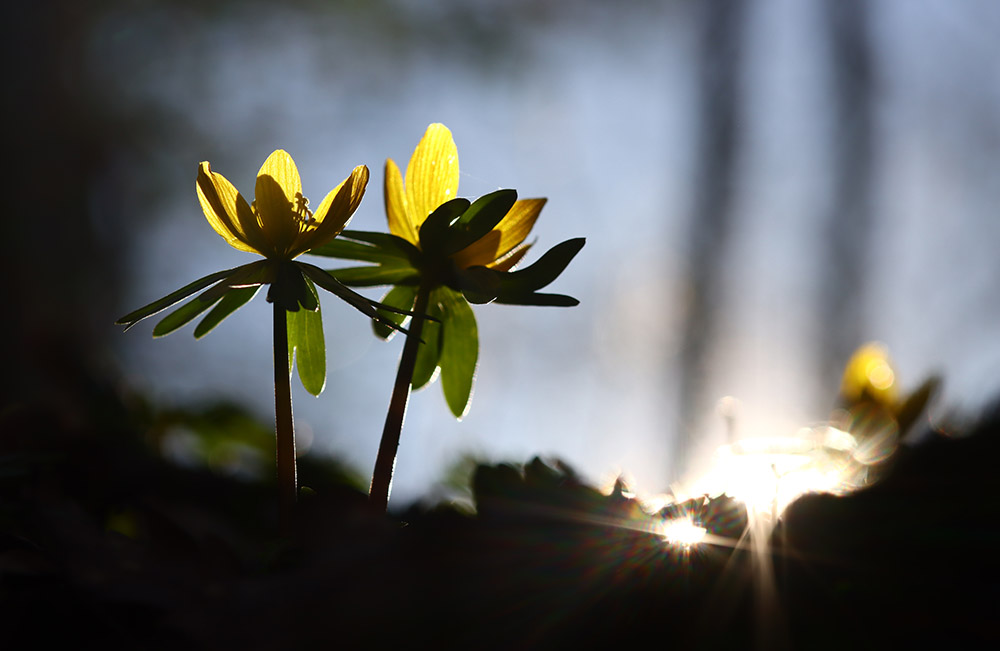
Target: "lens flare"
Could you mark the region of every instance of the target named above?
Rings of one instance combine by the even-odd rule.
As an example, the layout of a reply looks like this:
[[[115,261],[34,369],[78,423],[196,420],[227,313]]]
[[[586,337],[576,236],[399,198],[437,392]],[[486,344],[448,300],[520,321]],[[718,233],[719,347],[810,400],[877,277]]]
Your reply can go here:
[[[688,547],[700,543],[705,537],[708,531],[703,527],[698,525],[689,518],[683,517],[663,522],[658,533],[662,535],[667,542],[684,547]]]
[[[708,494],[727,494],[744,502],[752,515],[775,522],[785,507],[801,495],[812,492],[846,492],[858,486],[857,440],[850,434],[832,427],[803,428],[796,436],[747,438],[717,449],[712,470],[694,485],[696,490]]]

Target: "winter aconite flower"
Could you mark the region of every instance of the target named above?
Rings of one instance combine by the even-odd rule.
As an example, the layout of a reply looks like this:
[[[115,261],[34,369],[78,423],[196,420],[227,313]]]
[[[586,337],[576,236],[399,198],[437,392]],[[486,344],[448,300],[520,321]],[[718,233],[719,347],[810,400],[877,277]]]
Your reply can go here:
[[[518,200],[515,190],[498,190],[473,202],[457,197],[459,177],[458,152],[450,130],[442,124],[430,124],[407,165],[405,181],[392,158],[386,161],[384,194],[390,234],[347,231],[336,241],[311,253],[379,263],[375,265],[330,271],[336,278],[351,286],[394,285],[382,302],[399,309],[421,311],[436,320],[424,323],[425,330],[412,386],[417,389],[433,379],[439,369],[445,396],[453,413],[460,417],[468,408],[478,353],[477,326],[469,302],[572,306],[578,303],[572,297],[535,292],[555,279],[584,244],[582,239],[569,240],[555,247],[536,263],[523,271],[509,272],[531,247],[525,242],[547,199]],[[418,300],[421,289],[428,297],[425,311]],[[392,334],[383,324],[376,329],[385,338]],[[387,318],[403,321],[400,315],[383,314]]]
[[[458,152],[451,133],[443,124],[431,124],[415,150],[407,166],[405,183],[395,162],[388,158],[385,168],[385,199],[389,228],[391,233],[421,248],[420,229],[429,216],[439,207],[457,196],[459,177]],[[547,199],[516,200],[493,228],[477,239],[466,238],[460,242],[466,246],[454,251],[448,251],[447,255],[456,266],[463,269],[479,265],[503,271],[511,269],[523,256],[529,247],[523,243],[537,220]],[[503,191],[504,195],[494,210],[498,210],[517,195],[512,191]]]
[[[392,158],[386,161],[384,194],[390,234],[352,231],[311,253],[376,263],[372,266],[334,270],[329,273],[349,286],[394,285],[382,302],[400,311],[412,311],[429,319],[415,317],[404,349],[376,466],[371,497],[383,509],[388,495],[388,485],[409,388],[420,388],[439,375],[446,401],[454,416],[461,417],[469,407],[478,355],[477,323],[469,303],[500,303],[534,305],[575,306],[579,301],[568,296],[536,292],[556,279],[584,244],[582,237],[559,244],[526,270],[510,271],[531,247],[525,241],[547,200],[541,199],[518,200],[515,190],[499,190],[472,201],[457,197],[459,177],[458,151],[451,133],[442,123],[429,126],[409,160],[405,181]],[[393,333],[384,325],[376,325],[376,332],[386,338]],[[383,313],[384,318],[403,323],[400,314]]]
[[[202,162],[199,167],[197,182],[198,198],[211,227],[234,248],[258,254],[273,260],[291,260],[309,249],[327,243],[341,231],[361,202],[369,177],[368,168],[363,165],[356,167],[349,177],[328,193],[314,211],[309,208],[309,200],[303,195],[300,177],[294,161],[285,150],[277,150],[267,158],[257,175],[254,200],[250,205],[224,176],[212,171],[208,162]]]
[[[281,149],[269,155],[257,174],[254,200],[249,204],[230,182],[205,162],[199,165],[196,187],[200,204],[211,227],[235,249],[264,256],[263,260],[210,274],[116,321],[127,328],[200,291],[206,290],[161,320],[153,329],[153,336],[167,335],[211,308],[193,332],[199,339],[254,296],[264,284],[269,286],[267,300],[273,304],[275,391],[278,480],[284,524],[288,524],[297,493],[294,431],[289,380],[292,359],[297,359],[300,378],[306,389],[317,396],[325,384],[325,346],[316,285],[331,291],[371,318],[380,319],[376,304],[349,289],[317,267],[293,260],[308,249],[329,243],[343,229],[363,198],[369,176],[366,166],[358,166],[313,209],[303,194],[299,173],[291,157]]]
[[[849,432],[857,438],[861,446],[870,456],[872,449],[891,449],[885,443],[891,440],[893,446],[911,429],[940,388],[940,379],[932,376],[911,393],[903,395],[900,390],[898,380],[886,346],[878,342],[869,342],[856,349],[846,365],[842,377],[837,408],[833,417],[834,424],[839,428]]]
[[[198,198],[207,220],[213,229],[234,248],[263,256],[263,260],[208,275],[118,320],[126,329],[201,290],[208,289],[161,320],[154,328],[153,336],[163,336],[181,327],[211,308],[195,329],[195,337],[201,338],[255,295],[263,285],[269,285],[267,300],[289,312],[290,347],[298,352],[299,373],[305,387],[318,396],[325,382],[325,352],[315,284],[336,294],[371,318],[380,319],[374,303],[352,291],[315,266],[292,260],[308,250],[327,243],[338,235],[360,204],[370,176],[366,166],[358,166],[313,209],[303,193],[298,169],[289,154],[278,149],[265,160],[256,178],[254,199],[250,204],[228,179],[213,170],[207,161],[199,165],[196,186]]]

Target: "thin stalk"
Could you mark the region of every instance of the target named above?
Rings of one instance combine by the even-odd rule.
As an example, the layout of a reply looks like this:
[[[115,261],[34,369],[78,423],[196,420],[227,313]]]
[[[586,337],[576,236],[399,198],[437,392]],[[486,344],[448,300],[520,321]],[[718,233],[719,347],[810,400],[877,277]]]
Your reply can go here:
[[[414,312],[401,356],[396,378],[384,426],[375,466],[370,490],[369,503],[380,512],[386,512],[393,471],[401,433],[407,407],[424,320],[431,290],[430,286],[425,283],[419,287],[415,301]]]
[[[273,315],[275,407],[277,473],[279,497],[279,515],[281,528],[284,533],[289,531],[297,497],[297,476],[295,442],[291,395],[288,350],[287,317],[285,309],[275,300]]]

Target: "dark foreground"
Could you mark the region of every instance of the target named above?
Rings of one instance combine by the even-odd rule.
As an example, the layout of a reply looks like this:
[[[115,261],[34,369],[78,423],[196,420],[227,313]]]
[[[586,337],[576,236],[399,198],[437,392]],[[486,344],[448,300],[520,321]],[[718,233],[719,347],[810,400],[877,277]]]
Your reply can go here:
[[[148,409],[124,401],[106,386],[96,386],[70,405],[11,405],[0,414],[0,639],[31,642],[31,649],[59,643],[79,648],[224,649],[385,648],[392,643],[419,648],[519,649],[600,648],[639,642],[665,648],[887,649],[939,644],[941,648],[990,648],[1000,642],[1000,414],[991,414],[956,437],[933,436],[919,446],[900,451],[882,482],[850,497],[810,496],[791,506],[766,558],[718,544],[679,550],[647,530],[657,522],[619,493],[605,496],[578,481],[570,470],[534,461],[523,466],[481,466],[474,477],[475,516],[441,505],[382,516],[369,512],[363,493],[350,487],[331,469],[305,462],[302,481],[316,491],[303,499],[293,535],[276,536],[274,487],[171,466],[150,450]],[[738,539],[747,519],[738,503],[719,498],[686,504],[719,536]]]

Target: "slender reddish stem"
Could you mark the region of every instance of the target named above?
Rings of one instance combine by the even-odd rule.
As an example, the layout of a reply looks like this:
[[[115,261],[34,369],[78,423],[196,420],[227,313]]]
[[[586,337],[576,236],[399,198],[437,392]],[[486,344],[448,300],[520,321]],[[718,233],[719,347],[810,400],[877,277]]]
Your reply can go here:
[[[430,294],[430,287],[426,284],[422,284],[417,293],[412,320],[402,353],[379,447],[370,490],[369,503],[380,512],[386,512],[390,492],[392,476],[402,428],[407,407],[424,320]]]
[[[297,497],[297,474],[294,427],[292,409],[288,349],[287,324],[287,315],[285,309],[276,301],[274,305],[273,335],[274,339],[274,374],[275,396],[276,453],[279,500],[279,515],[282,532],[289,533]]]

